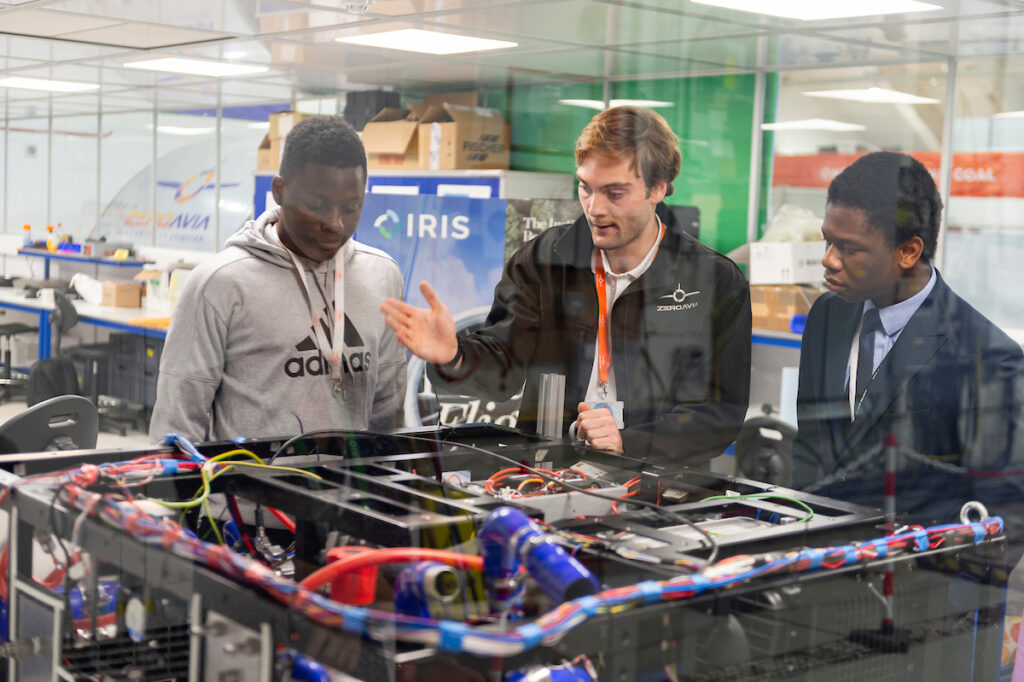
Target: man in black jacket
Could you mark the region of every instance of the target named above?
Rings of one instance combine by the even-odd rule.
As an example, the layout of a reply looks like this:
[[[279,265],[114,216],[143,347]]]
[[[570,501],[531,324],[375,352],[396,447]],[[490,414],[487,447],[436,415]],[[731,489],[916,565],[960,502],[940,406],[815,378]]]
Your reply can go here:
[[[933,265],[942,203],[937,188],[925,167],[908,155],[882,151],[864,156],[836,177],[829,187],[822,233],[828,245],[822,262],[829,292],[818,299],[810,311],[802,339],[798,399],[799,432],[794,448],[794,487],[880,508],[886,485],[894,492],[895,511],[906,513],[908,521],[923,524],[952,522],[965,501],[978,499],[1005,517],[1014,540],[1020,540],[1021,504],[1024,500],[1024,434],[1021,409],[1024,356],[1018,344],[951,290]],[[897,454],[887,480],[884,451],[887,438]]]
[[[566,378],[561,430],[599,449],[665,465],[698,465],[723,452],[736,436],[746,413],[749,391],[751,320],[748,283],[733,263],[686,234],[661,199],[670,194],[681,163],[677,139],[662,117],[651,110],[619,106],[596,115],[577,140],[576,157],[582,215],[575,223],[551,228],[521,248],[507,263],[485,326],[459,339],[450,314],[426,282],[420,285],[430,309],[418,309],[391,299],[382,308],[401,343],[431,364],[429,376],[436,386],[500,401],[524,388],[517,424],[527,430],[537,430],[541,375],[556,374]]]

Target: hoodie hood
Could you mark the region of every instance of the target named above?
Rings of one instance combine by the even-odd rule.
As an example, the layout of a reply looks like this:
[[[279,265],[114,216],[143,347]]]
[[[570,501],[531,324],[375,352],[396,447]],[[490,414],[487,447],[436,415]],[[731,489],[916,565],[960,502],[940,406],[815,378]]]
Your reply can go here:
[[[279,210],[276,206],[268,209],[256,219],[247,221],[238,231],[229,237],[224,246],[229,247],[234,246],[244,249],[259,259],[287,268],[293,268],[292,263],[289,255],[277,236],[276,225],[279,219]]]

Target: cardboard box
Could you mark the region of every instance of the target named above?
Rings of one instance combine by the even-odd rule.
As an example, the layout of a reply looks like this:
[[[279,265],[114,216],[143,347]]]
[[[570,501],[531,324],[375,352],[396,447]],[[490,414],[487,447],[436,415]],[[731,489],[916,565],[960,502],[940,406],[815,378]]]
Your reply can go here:
[[[283,139],[278,138],[270,139],[269,134],[264,136],[258,148],[257,163],[257,170],[277,170],[280,166],[280,161],[283,148]]]
[[[295,125],[302,120],[314,116],[314,114],[310,114],[291,111],[282,111],[270,115],[269,118],[270,127],[268,135],[271,140],[283,140]]]
[[[104,281],[102,284],[102,294],[101,305],[107,306],[133,308],[137,308],[141,307],[142,286],[136,282]]]
[[[370,120],[365,126],[361,134],[361,138],[367,153],[368,168],[372,170],[407,170],[420,168],[418,153],[417,134],[419,124],[414,114],[407,110],[395,108],[385,108]]]
[[[810,242],[757,242],[750,244],[749,280],[751,284],[789,284],[818,283],[823,281],[824,271],[821,260],[825,253],[825,241],[812,241]]]
[[[418,153],[421,168],[432,170],[473,169],[508,169],[510,157],[508,129],[503,118],[498,110],[445,103],[441,105],[429,105],[419,114]]]
[[[438,101],[442,98],[452,98],[466,102],[475,102],[475,92],[428,96],[423,103],[409,103],[409,109],[385,108],[366,124],[362,132],[362,140],[367,153],[369,168],[373,170],[395,170],[508,169],[510,159],[508,126],[497,110]]]
[[[750,289],[752,320],[754,329],[793,332],[793,320],[794,316],[807,314],[816,298],[824,292],[822,288],[809,285],[752,285]]]

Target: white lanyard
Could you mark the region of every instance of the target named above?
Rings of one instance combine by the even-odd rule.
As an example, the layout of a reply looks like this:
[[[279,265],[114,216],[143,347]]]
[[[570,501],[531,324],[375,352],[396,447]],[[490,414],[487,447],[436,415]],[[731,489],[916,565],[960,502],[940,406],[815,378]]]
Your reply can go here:
[[[856,410],[860,404],[856,399],[856,382],[859,360],[859,342],[863,321],[863,315],[862,315],[852,339],[850,354],[849,381],[848,380],[849,388],[848,392],[851,421],[855,419]],[[868,361],[873,362],[873,358]]]
[[[344,331],[345,327],[344,308],[345,301],[343,280],[346,248],[340,249],[334,258],[333,276],[334,282],[334,316],[333,335],[329,343],[306,279],[305,270],[295,253],[284,247],[292,260],[309,305],[310,313],[318,348],[326,360],[333,389],[337,392],[341,391],[342,379],[342,361],[344,345]]]

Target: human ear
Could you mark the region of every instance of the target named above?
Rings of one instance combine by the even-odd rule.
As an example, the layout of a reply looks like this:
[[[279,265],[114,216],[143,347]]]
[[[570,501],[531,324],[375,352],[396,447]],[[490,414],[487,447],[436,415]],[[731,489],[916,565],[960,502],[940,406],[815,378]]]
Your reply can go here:
[[[898,245],[896,249],[896,261],[898,266],[902,269],[908,270],[915,266],[922,256],[924,246],[923,241],[920,237],[916,236]]]
[[[665,198],[667,191],[667,183],[663,181],[656,184],[650,188],[649,195],[653,203],[659,203]]]
[[[284,206],[283,195],[283,191],[285,184],[284,180],[279,175],[275,175],[272,179],[272,195],[275,202],[278,206]]]

